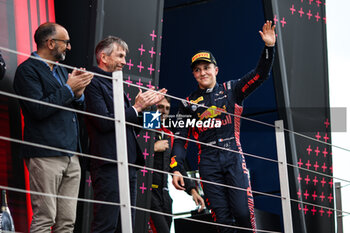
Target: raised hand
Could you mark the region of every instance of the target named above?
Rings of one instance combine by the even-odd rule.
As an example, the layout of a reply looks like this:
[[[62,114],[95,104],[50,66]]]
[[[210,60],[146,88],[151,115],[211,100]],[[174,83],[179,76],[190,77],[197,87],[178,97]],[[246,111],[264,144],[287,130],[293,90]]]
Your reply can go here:
[[[144,109],[157,103],[163,99],[164,98],[164,94],[168,91],[165,89],[164,88],[158,91],[157,92],[153,91],[154,88],[151,88],[153,89],[145,92],[142,92],[142,89],[135,98],[135,104],[134,106],[137,111],[140,112]]]
[[[84,68],[80,68],[84,70],[84,71],[81,71],[74,69],[73,72],[68,75],[68,78],[67,83],[71,88],[76,98],[80,98],[80,97],[88,84],[90,83],[93,77],[93,74],[89,72],[85,72],[85,69]]]
[[[271,47],[275,45],[276,41],[275,29],[275,25],[272,26],[272,21],[267,20],[265,24],[263,25],[262,30],[263,31],[259,31],[259,35],[260,34],[262,39],[265,43],[265,45]]]

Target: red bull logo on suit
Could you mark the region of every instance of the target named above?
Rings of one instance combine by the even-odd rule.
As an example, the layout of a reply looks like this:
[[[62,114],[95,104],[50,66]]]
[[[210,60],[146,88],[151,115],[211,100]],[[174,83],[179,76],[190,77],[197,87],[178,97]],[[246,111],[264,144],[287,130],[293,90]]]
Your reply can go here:
[[[207,109],[202,113],[200,114],[198,113],[199,120],[207,119],[210,118],[214,118],[220,115],[222,114],[220,113],[224,113],[228,112],[226,111],[226,107],[224,104],[223,108],[219,108],[216,106],[212,106]]]

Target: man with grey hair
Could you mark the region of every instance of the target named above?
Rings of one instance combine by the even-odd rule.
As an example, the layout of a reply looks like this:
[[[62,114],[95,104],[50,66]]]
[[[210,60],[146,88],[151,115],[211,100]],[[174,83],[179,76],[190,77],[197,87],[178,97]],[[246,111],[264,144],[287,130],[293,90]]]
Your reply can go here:
[[[76,215],[76,210],[80,179],[80,164],[75,152],[80,150],[78,118],[75,112],[64,110],[49,106],[28,101],[21,100],[20,104],[24,118],[24,141],[61,149],[60,151],[26,145],[21,145],[21,155],[24,159],[29,171],[30,190],[51,195],[45,196],[37,194],[31,194],[31,200],[33,215],[30,229],[30,233],[67,232],[73,232]],[[17,67],[13,85],[16,94],[32,99],[64,107],[81,109],[83,105],[85,88],[90,82],[93,76],[91,73],[75,70],[69,74],[65,68],[58,65],[58,61],[64,61],[67,51],[71,50],[69,34],[65,28],[55,23],[44,23],[37,28],[34,37],[37,47],[37,51],[32,53],[31,57]],[[56,197],[57,195],[69,197],[70,199]],[[61,150],[72,151],[68,153]]]
[[[94,160],[90,162],[90,167],[95,200],[120,203],[119,192],[117,164],[99,160]],[[117,37],[109,36],[98,43],[96,47],[95,52],[98,67],[93,67],[92,71],[102,75],[111,76],[114,71],[122,70],[126,63],[125,58],[128,51],[128,46],[123,40]],[[114,160],[117,159],[116,148],[115,128],[114,121],[106,120],[100,118],[88,117],[87,122],[90,139],[90,153],[97,156]],[[112,80],[96,75],[86,90],[87,111],[109,117],[114,118],[113,91]],[[100,232],[107,233],[121,232],[120,225],[120,208],[116,205],[110,205],[94,204],[94,217],[92,225],[92,233]],[[125,117],[127,122],[138,123],[138,113],[146,108],[159,102],[164,96],[153,91],[142,92],[141,90],[135,98],[135,103],[133,106],[124,92],[124,101]],[[144,165],[143,158],[138,144],[136,140],[136,135],[134,127],[126,124],[126,131],[128,162],[133,164]],[[135,207],[136,201],[137,169],[133,167],[129,167],[129,182],[131,205]],[[135,209],[132,209],[132,218],[134,227]],[[159,93],[166,93],[166,89],[161,89]]]

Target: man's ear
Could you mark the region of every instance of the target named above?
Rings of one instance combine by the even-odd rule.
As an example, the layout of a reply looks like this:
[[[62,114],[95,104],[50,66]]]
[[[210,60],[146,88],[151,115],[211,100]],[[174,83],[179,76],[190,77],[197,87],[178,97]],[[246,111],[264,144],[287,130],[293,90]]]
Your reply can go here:
[[[103,51],[100,56],[100,64],[102,62],[104,64],[108,63],[107,62],[107,56]]]
[[[55,47],[55,41],[51,39],[50,39],[46,41],[47,45],[47,47],[51,50],[53,50]]]
[[[219,70],[218,66],[215,66],[215,76],[217,76]]]

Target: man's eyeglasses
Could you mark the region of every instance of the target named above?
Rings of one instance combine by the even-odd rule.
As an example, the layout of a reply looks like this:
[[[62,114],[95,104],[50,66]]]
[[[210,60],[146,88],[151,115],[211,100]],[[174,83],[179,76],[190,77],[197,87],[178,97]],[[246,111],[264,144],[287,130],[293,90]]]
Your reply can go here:
[[[57,39],[53,38],[52,39],[52,40],[57,41],[61,41],[65,43],[67,47],[70,43],[70,40]],[[47,42],[49,40],[48,38]]]

